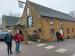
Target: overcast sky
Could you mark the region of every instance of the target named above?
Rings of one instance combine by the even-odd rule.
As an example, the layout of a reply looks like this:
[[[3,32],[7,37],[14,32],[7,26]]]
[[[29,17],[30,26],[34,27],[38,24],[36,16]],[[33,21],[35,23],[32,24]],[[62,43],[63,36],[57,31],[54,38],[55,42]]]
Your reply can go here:
[[[68,13],[73,10],[75,10],[75,0],[29,0],[39,4],[46,6],[50,8],[52,8],[59,11],[66,13]],[[0,16],[4,14],[8,15],[9,14],[14,13],[12,14],[17,14],[22,12],[22,9],[19,8],[18,3],[17,1],[19,0],[0,0]],[[21,0],[24,1],[25,3],[25,0]],[[0,19],[0,21],[1,21],[1,20]]]

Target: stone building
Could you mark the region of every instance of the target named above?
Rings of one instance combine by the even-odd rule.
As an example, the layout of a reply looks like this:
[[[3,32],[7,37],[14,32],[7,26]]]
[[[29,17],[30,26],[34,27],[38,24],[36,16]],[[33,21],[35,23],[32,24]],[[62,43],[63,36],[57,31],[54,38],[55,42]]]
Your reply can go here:
[[[75,19],[73,18],[69,15],[59,11],[57,11],[53,9],[40,5],[30,1],[27,1],[24,9],[23,14],[20,20],[20,25],[25,27],[22,27],[22,31],[23,31],[25,35],[26,33],[25,32],[26,30],[27,34],[34,34],[32,33],[37,32],[39,35],[41,39],[45,40],[52,39],[50,40],[55,40],[56,38],[56,32],[60,31],[61,30],[64,34],[64,38],[67,38],[68,34],[72,39],[75,35]]]

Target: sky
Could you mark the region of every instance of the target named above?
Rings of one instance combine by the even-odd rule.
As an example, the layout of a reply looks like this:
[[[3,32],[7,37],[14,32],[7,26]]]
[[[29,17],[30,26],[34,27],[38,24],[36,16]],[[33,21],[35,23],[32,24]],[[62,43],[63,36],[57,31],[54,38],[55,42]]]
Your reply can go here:
[[[68,14],[70,11],[75,10],[75,0],[29,0],[32,1],[41,5],[43,5],[50,8],[63,12]],[[5,15],[16,14],[22,14],[23,9],[19,8],[18,3],[19,5],[18,0],[0,0],[0,24],[1,22],[1,16],[5,14]],[[25,2],[27,0],[20,0]]]

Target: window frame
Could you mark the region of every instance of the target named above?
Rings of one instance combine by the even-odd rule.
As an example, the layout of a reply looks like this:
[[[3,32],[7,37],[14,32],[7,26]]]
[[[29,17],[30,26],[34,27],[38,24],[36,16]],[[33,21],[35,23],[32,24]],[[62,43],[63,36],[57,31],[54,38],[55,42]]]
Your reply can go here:
[[[33,17],[31,16],[28,16],[27,19],[27,27],[32,27],[33,26]],[[32,24],[30,26],[29,23],[30,25],[29,19],[31,17],[32,17]]]
[[[50,33],[51,35],[55,34],[55,29],[54,28],[50,28]]]
[[[74,32],[74,28],[72,28],[72,34]]]
[[[67,28],[67,33],[70,33],[70,28]]]

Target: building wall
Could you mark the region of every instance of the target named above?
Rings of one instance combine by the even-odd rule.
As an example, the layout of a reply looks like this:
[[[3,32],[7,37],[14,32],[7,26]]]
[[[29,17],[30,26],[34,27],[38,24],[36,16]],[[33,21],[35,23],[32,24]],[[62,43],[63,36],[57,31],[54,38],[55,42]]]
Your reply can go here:
[[[53,21],[54,23],[52,26],[50,23],[50,19],[47,17],[41,17],[34,7],[33,6],[32,7],[30,3],[27,7],[29,7],[30,11],[30,14],[33,18],[33,27],[29,28],[26,28],[28,32],[28,34],[33,34],[33,31],[36,30],[38,31],[38,29],[41,28],[41,32],[40,33],[38,32],[38,33],[40,37],[41,38],[45,40],[48,40],[48,38],[56,39],[55,33],[60,30],[60,28],[63,28],[64,37],[67,38],[68,35],[72,36],[70,37],[75,36],[75,22],[73,22],[65,20],[61,20],[62,22],[62,27],[60,25],[60,20],[56,18],[55,17]],[[27,19],[26,11],[26,7],[25,9],[22,17],[22,23],[24,24],[25,23],[25,19]],[[50,34],[50,28],[53,27],[54,29],[54,34]],[[70,33],[67,33],[67,28],[70,28]],[[74,32],[72,32],[72,28],[74,28]]]
[[[65,24],[63,26],[64,30],[64,34],[66,38],[69,34],[72,38],[72,36],[75,36],[75,22],[71,22],[66,21],[65,20],[63,24]],[[67,28],[71,29],[70,30],[70,33],[67,33]],[[72,32],[72,28],[74,28],[74,32]]]

